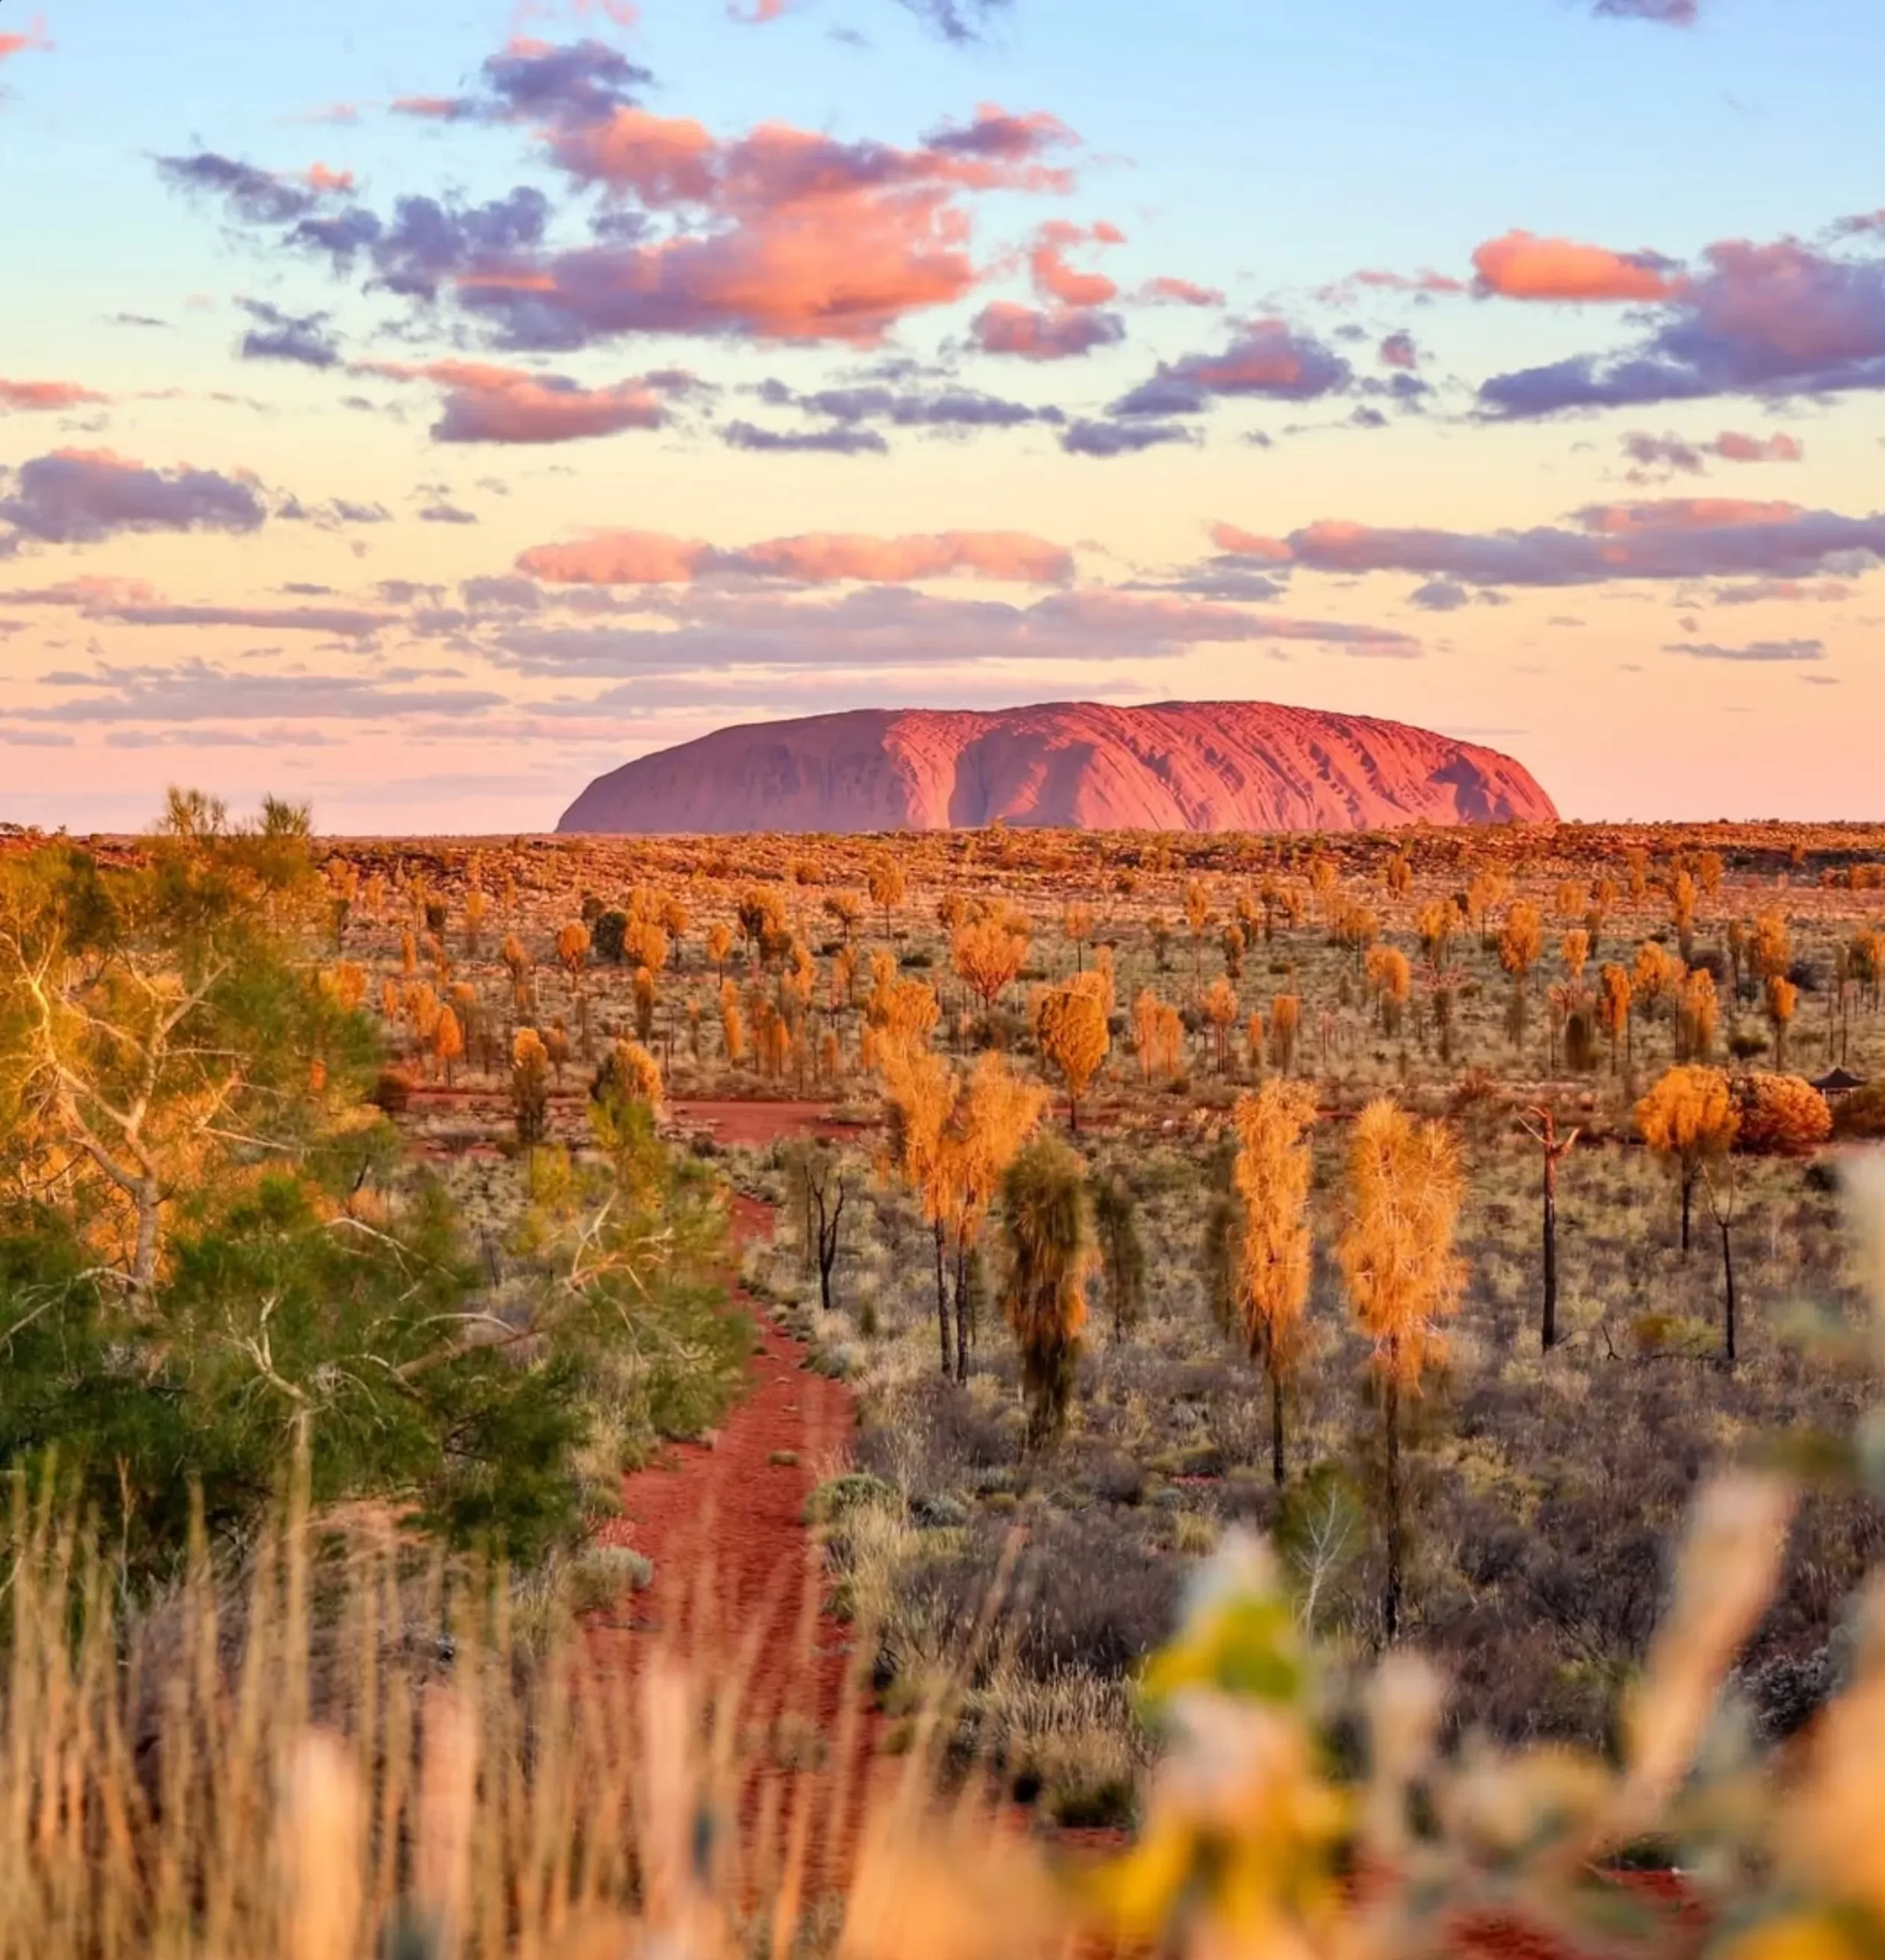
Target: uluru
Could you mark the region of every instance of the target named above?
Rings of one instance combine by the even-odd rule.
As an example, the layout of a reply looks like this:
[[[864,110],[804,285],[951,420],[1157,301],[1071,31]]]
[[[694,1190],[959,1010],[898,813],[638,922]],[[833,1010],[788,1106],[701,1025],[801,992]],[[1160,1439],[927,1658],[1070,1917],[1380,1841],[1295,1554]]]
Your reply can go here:
[[[1554,805],[1522,764],[1489,749],[1392,720],[1248,701],[1121,706],[1073,701],[995,710],[865,710],[733,727],[637,759],[593,781],[560,818],[560,832],[603,834],[840,833],[977,827],[998,822],[1016,826],[1188,831],[1361,830],[1423,822],[1443,825],[1556,821]]]

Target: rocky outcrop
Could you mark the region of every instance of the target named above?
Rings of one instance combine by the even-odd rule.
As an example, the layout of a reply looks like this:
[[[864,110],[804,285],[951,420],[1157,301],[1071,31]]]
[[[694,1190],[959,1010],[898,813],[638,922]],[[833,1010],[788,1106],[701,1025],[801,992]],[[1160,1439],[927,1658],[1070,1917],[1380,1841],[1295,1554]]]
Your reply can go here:
[[[590,783],[561,818],[560,831],[616,834],[836,833],[980,826],[998,821],[1017,826],[1195,831],[1370,829],[1423,822],[1446,825],[1555,820],[1553,804],[1521,765],[1496,751],[1393,721],[1250,701],[1120,707],[1090,703],[1050,704],[992,712],[870,710],[731,727],[633,761]]]

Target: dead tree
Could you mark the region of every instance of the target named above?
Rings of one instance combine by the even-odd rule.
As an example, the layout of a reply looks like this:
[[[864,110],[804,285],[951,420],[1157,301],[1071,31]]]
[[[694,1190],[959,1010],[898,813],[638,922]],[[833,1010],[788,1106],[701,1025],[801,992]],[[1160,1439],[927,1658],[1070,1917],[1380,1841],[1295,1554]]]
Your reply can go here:
[[[832,1309],[831,1276],[839,1249],[841,1220],[847,1197],[846,1180],[842,1168],[821,1150],[806,1156],[805,1173],[808,1197],[816,1213],[815,1243],[822,1309],[828,1313]]]
[[[1731,1369],[1737,1361],[1738,1302],[1731,1234],[1737,1217],[1738,1189],[1731,1164],[1723,1181],[1723,1187],[1718,1187],[1715,1177],[1704,1168],[1703,1178],[1705,1195],[1710,1214],[1720,1234],[1723,1265],[1724,1305],[1723,1361]]]
[[[1557,1342],[1558,1272],[1557,1250],[1557,1179],[1558,1163],[1573,1148],[1580,1130],[1575,1127],[1561,1139],[1557,1135],[1554,1112],[1542,1104],[1529,1112],[1537,1124],[1521,1119],[1521,1127],[1540,1146],[1542,1161],[1542,1240],[1544,1276],[1544,1295],[1541,1329],[1541,1351],[1548,1353]]]

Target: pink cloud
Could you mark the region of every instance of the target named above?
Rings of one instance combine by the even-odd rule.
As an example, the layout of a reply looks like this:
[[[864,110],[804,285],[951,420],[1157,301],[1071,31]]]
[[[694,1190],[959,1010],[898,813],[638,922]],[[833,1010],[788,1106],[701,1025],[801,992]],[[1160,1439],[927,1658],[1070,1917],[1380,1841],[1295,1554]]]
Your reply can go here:
[[[1725,460],[1743,462],[1798,462],[1803,459],[1804,446],[1797,437],[1781,432],[1765,439],[1733,431],[1723,431],[1712,446],[1715,453]]]
[[[1123,338],[1125,325],[1118,315],[1090,308],[1058,308],[1044,311],[1011,302],[993,302],[982,309],[971,325],[972,338],[981,351],[1040,361],[1075,358]]]
[[[1171,276],[1158,276],[1148,281],[1134,296],[1145,304],[1171,303],[1201,307],[1221,305],[1226,297],[1221,290]]]
[[[1713,603],[1719,606],[1769,603],[1842,603],[1854,596],[1854,587],[1842,581],[1828,580],[1811,583],[1795,580],[1764,579],[1721,588],[1715,593]]]
[[[1534,301],[1601,302],[1644,301],[1669,298],[1681,284],[1663,260],[1649,253],[1621,254],[1607,248],[1516,230],[1479,246],[1472,256],[1481,291],[1501,297]]]
[[[1065,253],[1073,247],[1086,243],[1110,244],[1123,242],[1123,235],[1113,226],[1103,223],[1088,228],[1057,219],[1042,224],[1027,254],[1031,276],[1037,290],[1046,298],[1070,309],[1088,309],[1106,305],[1117,296],[1117,284],[1104,273],[1079,272],[1067,264]]]
[[[737,557],[755,569],[816,583],[844,580],[896,583],[961,573],[992,580],[1033,583],[1063,583],[1072,576],[1073,557],[1065,548],[1019,532],[949,532],[887,538],[824,534],[784,538],[746,547]]]
[[[1326,304],[1345,305],[1354,300],[1357,289],[1411,294],[1419,297],[1460,295],[1469,289],[1464,281],[1427,270],[1410,275],[1382,269],[1362,269],[1320,290],[1317,296]]]
[[[439,442],[485,442],[521,444],[556,443],[599,436],[632,429],[654,429],[664,424],[666,410],[662,386],[643,377],[622,381],[609,387],[586,388],[565,377],[487,364],[446,360],[417,364],[385,362],[360,364],[355,371],[397,380],[430,381],[445,390],[443,414],[430,433]],[[685,377],[664,375],[661,384],[671,385]]]
[[[698,122],[619,103],[606,116],[556,118],[540,132],[550,157],[577,181],[631,194],[647,210],[675,214],[678,228],[665,240],[613,243],[479,267],[460,280],[459,296],[474,309],[505,318],[517,345],[565,346],[589,337],[629,332],[700,332],[740,328],[764,338],[873,343],[907,314],[959,300],[981,277],[969,250],[970,223],[959,194],[995,189],[1065,191],[1072,173],[1045,160],[1046,152],[1074,140],[1063,125],[1046,115],[1015,116],[985,104],[969,125],[936,131],[916,149],[840,140],[775,123],[724,142]]]
[[[1208,534],[1219,551],[1279,564],[1289,564],[1295,556],[1292,547],[1286,541],[1256,534],[1219,521],[1210,524]]]
[[[92,609],[157,603],[160,596],[156,588],[143,581],[106,574],[80,574],[43,587],[0,590],[0,603]]]
[[[620,530],[571,544],[532,547],[518,556],[517,570],[551,583],[593,584],[654,584],[690,582],[712,560],[713,547],[701,541],[682,540],[663,533]]]
[[[1706,498],[1668,498],[1620,505],[1590,506],[1578,513],[1580,522],[1590,532],[1612,534],[1656,530],[1690,531],[1788,523],[1801,514],[1800,507],[1789,502]]]
[[[66,382],[11,381],[0,377],[0,410],[34,411],[58,410],[83,404],[103,403],[107,397],[77,384]]]
[[[0,34],[0,63],[20,53],[29,51],[48,51],[54,46],[47,35],[43,15],[35,15],[29,23],[26,31]]]
[[[717,188],[715,171],[726,155],[723,147],[704,125],[691,119],[662,116],[637,106],[619,106],[599,128],[574,125],[546,130],[544,137],[559,165],[585,181],[602,182],[614,191],[631,191],[645,204],[662,207],[714,201]]]
[[[309,189],[319,194],[351,194],[355,187],[355,177],[351,171],[334,169],[317,160],[305,172],[302,180]]]
[[[643,585],[690,583],[711,574],[740,573],[818,584],[850,581],[893,584],[957,574],[1023,583],[1062,584],[1073,576],[1073,555],[1064,547],[1021,532],[956,531],[887,537],[851,534],[811,534],[777,538],[729,550],[660,533],[622,530],[570,543],[532,547],[518,556],[517,570],[550,583]]]

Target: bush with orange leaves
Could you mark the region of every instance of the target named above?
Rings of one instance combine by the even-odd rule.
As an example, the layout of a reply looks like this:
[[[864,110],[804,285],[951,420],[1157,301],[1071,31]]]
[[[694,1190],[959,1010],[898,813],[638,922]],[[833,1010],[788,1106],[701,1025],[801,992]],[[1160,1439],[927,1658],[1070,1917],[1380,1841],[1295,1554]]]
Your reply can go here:
[[[1636,1105],[1635,1118],[1638,1132],[1652,1151],[1677,1167],[1681,1204],[1681,1250],[1685,1257],[1691,1249],[1693,1192],[1707,1165],[1726,1154],[1735,1141],[1740,1119],[1727,1076],[1717,1070],[1690,1065],[1671,1068]]]
[[[599,1067],[590,1093],[599,1102],[613,1097],[625,1102],[639,1102],[658,1111],[662,1102],[663,1086],[660,1066],[653,1055],[639,1041],[624,1039],[615,1042]]]
[[[1733,1086],[1736,1116],[1736,1147],[1749,1152],[1782,1155],[1808,1155],[1831,1138],[1833,1116],[1825,1096],[1805,1079],[1796,1076],[1758,1073],[1738,1078]]]
[[[1135,999],[1132,1013],[1135,1051],[1139,1060],[1142,1079],[1149,1083],[1156,1076],[1174,1079],[1181,1070],[1184,1031],[1181,1017],[1176,1008],[1161,1001],[1150,988],[1142,990]]]
[[[1008,987],[1015,980],[1026,960],[1030,939],[1024,923],[1004,913],[992,913],[981,919],[966,920],[955,929],[952,946],[952,960],[955,972],[982,1001],[985,1011],[992,1011]]]
[[[1069,1095],[1070,1129],[1077,1135],[1080,1101],[1109,1050],[1110,1038],[1105,1009],[1091,989],[1071,985],[1044,991],[1034,1004],[1034,1035],[1042,1060],[1060,1075]]]

